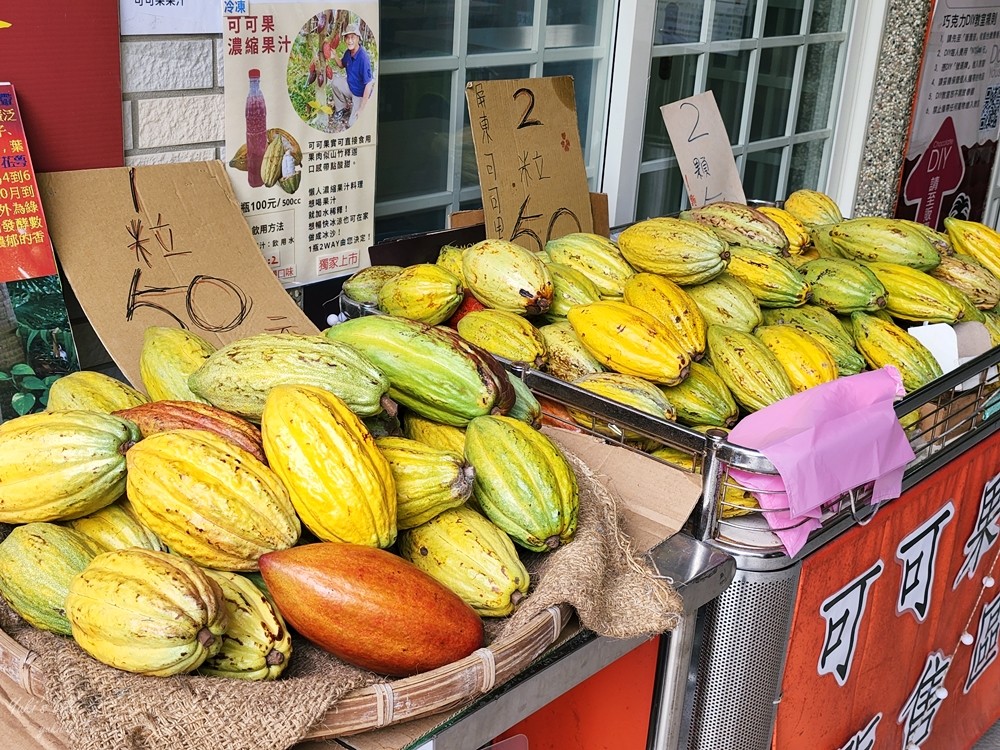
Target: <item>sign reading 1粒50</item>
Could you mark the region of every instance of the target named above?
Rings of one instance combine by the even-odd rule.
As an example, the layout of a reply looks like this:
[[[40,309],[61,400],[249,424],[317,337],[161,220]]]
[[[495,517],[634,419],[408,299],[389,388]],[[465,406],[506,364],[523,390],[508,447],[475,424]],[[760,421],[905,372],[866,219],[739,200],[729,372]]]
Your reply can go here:
[[[225,99],[225,136],[229,178],[258,245],[275,276],[287,287],[350,274],[369,264],[368,251],[374,237],[375,162],[379,56],[377,0],[356,0],[337,4],[272,0],[265,2],[234,2],[223,0]]]
[[[508,240],[532,250],[542,250],[547,241],[573,232],[593,232],[593,225],[588,184],[579,135],[572,77],[556,77],[475,82],[467,84],[466,93],[473,133],[488,236]]]

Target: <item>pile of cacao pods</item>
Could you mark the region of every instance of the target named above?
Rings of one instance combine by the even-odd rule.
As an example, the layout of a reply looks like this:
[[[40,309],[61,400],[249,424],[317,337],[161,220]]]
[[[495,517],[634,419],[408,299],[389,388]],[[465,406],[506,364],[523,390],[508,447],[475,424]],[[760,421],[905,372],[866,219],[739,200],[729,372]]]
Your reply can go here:
[[[529,391],[490,354],[446,328],[382,314],[346,322],[314,335],[260,333],[218,348],[185,329],[148,327],[138,362],[144,393],[108,375],[86,371],[66,375],[52,386],[45,412],[15,418],[0,425],[0,522],[15,525],[0,545],[0,595],[28,624],[71,638],[96,660],[130,672],[163,676],[185,673],[256,680],[276,679],[290,662],[292,630],[351,664],[390,676],[413,675],[463,658],[484,645],[483,617],[507,616],[528,593],[530,582],[521,554],[550,551],[573,540],[577,522],[580,489],[568,459],[539,426],[540,407]]]
[[[370,267],[345,282],[344,295],[384,313],[454,327],[462,338],[508,360],[522,362],[582,388],[650,414],[700,431],[731,428],[741,416],[834,378],[895,364],[908,391],[914,391],[943,374],[931,352],[905,328],[919,322],[977,321],[986,326],[994,346],[1000,342],[1000,235],[979,222],[948,218],[944,234],[912,221],[879,217],[845,218],[831,197],[814,190],[796,190],[778,207],[719,202],[671,216],[646,219],[625,228],[615,240],[579,232],[548,241],[542,251],[534,252],[494,238],[465,248],[443,247],[435,264]],[[692,456],[625,434],[625,441],[681,468],[695,468]],[[593,415],[570,407],[564,417],[587,429],[622,438],[617,426],[596,424]],[[723,516],[740,515],[756,504],[750,494],[731,489],[723,502]],[[902,420],[911,429],[918,419],[915,413]]]

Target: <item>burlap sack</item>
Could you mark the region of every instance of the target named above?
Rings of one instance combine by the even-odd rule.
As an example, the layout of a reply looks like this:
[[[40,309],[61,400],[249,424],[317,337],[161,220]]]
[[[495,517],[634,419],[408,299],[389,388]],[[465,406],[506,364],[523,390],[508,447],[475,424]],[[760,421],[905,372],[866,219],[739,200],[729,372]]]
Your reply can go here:
[[[71,639],[32,629],[0,600],[0,627],[24,646],[38,653],[47,684],[47,698],[74,747],[80,750],[203,750],[214,746],[234,750],[277,750],[293,746],[345,693],[380,680],[378,676],[350,666],[297,637],[292,658],[281,679],[263,684],[190,675],[161,678],[139,676],[107,667],[84,654]],[[494,645],[509,637],[539,612],[555,603],[571,603],[584,627],[604,636],[627,638],[654,634],[674,628],[683,606],[677,593],[656,576],[646,561],[634,555],[623,532],[617,502],[581,460],[569,456],[582,489],[578,533],[573,542],[551,553],[526,555],[526,563],[532,573],[532,589],[513,617],[488,621],[487,636]]]

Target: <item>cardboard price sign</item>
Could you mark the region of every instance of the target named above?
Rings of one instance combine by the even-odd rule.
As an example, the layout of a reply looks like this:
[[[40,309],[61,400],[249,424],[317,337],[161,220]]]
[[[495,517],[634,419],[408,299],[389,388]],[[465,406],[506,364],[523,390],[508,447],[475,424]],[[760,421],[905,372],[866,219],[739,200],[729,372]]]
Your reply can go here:
[[[731,147],[729,137],[713,94],[709,91],[662,106],[661,113],[683,177],[691,207],[695,208],[718,201],[747,203]]]
[[[509,240],[532,250],[542,250],[547,241],[573,232],[593,232],[589,190],[577,123],[573,79],[569,76],[556,77],[475,82],[467,83],[466,94],[475,140],[475,149],[483,198],[487,237]]]
[[[283,289],[269,269],[233,196],[232,186],[220,161],[48,173],[38,176],[57,256],[89,321],[119,368],[134,386],[142,388],[138,364],[146,327],[150,325],[187,328],[218,347],[242,337],[264,332],[315,333],[317,329]]]

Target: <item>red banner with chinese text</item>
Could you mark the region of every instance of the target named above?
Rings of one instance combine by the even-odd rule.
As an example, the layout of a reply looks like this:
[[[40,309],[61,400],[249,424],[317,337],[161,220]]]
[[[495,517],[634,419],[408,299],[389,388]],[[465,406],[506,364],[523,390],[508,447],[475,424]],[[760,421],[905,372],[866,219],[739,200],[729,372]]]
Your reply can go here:
[[[804,560],[772,745],[777,750],[820,748],[864,750],[918,746],[923,750],[956,750],[970,747],[1000,716],[1000,664],[996,663],[1000,625],[1000,588],[992,583],[1000,573],[997,567],[997,522],[1000,510],[1000,435],[991,436],[878,511],[869,524],[853,529]]]
[[[0,83],[0,282],[49,276],[57,273],[53,249],[46,227],[33,167],[13,86],[8,83]]]

